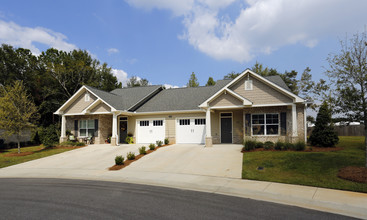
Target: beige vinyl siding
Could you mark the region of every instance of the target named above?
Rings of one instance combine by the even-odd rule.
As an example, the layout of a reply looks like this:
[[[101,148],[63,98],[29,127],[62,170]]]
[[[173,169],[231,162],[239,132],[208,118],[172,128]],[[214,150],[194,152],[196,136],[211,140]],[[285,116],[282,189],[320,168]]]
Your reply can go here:
[[[243,105],[243,102],[241,101],[237,98],[227,93],[228,94],[224,94],[224,93],[222,94],[211,102],[208,104],[212,107],[217,106],[234,106]]]
[[[170,114],[162,114],[152,115],[136,116],[128,117],[128,133],[132,133],[135,141],[136,139],[136,122],[137,120],[146,119],[164,119],[165,121],[165,137],[168,138],[171,144],[176,143],[176,120],[179,118],[183,118],[200,117],[205,118],[205,114],[204,112],[202,113],[190,113]]]
[[[70,105],[65,111],[64,113],[67,114],[78,113],[82,113],[83,110],[97,99],[95,96],[90,93],[89,92],[90,97],[89,101],[86,102],[84,98],[85,96],[85,92],[84,92],[72,103]]]
[[[91,113],[107,112],[111,112],[111,108],[107,105],[105,103],[101,102],[102,103],[99,103],[96,107],[91,110]]]
[[[291,103],[293,102],[292,98],[289,97],[280,92],[268,85],[256,79],[257,78],[250,77],[250,81],[251,79],[253,83],[253,89],[251,90],[245,90],[244,86],[245,82],[246,79],[247,81],[247,77],[243,78],[245,79],[242,79],[238,82],[230,87],[230,89],[247,99],[253,102],[253,105],[262,104],[272,104],[287,103]]]

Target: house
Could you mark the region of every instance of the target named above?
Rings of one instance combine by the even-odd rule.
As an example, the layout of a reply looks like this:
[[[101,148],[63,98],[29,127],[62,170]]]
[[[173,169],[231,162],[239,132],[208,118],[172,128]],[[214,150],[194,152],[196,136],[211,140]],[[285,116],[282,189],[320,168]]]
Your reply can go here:
[[[84,138],[88,136],[95,136],[95,143],[103,143],[111,135],[111,145],[117,145],[124,142],[128,134],[132,135],[135,143],[154,143],[158,140],[169,139],[170,143],[195,143],[209,145],[223,143],[242,143],[244,139],[255,139],[259,141],[287,141],[292,142],[306,140],[306,104],[305,100],[292,93],[281,78],[277,76],[262,77],[250,70],[246,70],[233,80],[220,80],[213,86],[165,89],[161,86],[151,86],[116,89],[110,92],[103,91],[87,86],[83,86],[65,103],[54,113],[62,116],[61,136],[60,141],[66,141],[66,130],[70,130],[77,138]]]

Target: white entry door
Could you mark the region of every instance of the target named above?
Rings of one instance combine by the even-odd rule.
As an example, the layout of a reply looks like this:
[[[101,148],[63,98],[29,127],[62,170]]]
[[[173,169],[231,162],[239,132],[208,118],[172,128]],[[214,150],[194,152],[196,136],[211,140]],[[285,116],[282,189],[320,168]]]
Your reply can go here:
[[[137,120],[137,143],[144,144],[154,143],[155,144],[157,140],[164,142],[165,136],[165,120],[163,119],[145,119],[143,120]]]
[[[205,144],[206,124],[205,118],[180,118],[182,119],[177,119],[176,124],[176,143],[186,143],[201,144]]]

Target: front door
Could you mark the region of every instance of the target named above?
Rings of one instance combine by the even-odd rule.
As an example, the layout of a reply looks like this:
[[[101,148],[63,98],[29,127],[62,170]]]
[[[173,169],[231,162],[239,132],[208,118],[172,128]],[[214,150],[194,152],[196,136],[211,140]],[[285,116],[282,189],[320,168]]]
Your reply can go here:
[[[232,143],[232,113],[221,113],[221,143]]]
[[[127,121],[125,120],[121,120],[120,123],[120,133],[119,131],[120,135],[120,139],[119,143],[126,143],[127,131]]]

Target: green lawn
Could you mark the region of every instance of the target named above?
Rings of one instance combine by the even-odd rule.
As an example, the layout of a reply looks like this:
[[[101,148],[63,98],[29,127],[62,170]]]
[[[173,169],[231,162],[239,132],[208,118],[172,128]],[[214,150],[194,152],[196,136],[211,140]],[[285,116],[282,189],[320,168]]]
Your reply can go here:
[[[358,183],[338,178],[337,175],[339,169],[348,166],[358,166],[363,167],[365,163],[365,158],[364,137],[345,137],[340,137],[340,142],[338,146],[343,148],[343,150],[332,152],[306,152],[284,151],[271,151],[245,152],[243,155],[243,161],[242,178],[247,179],[286,183],[312,186],[363,192],[367,192],[367,184]],[[256,170],[260,166],[264,167],[264,170]]]
[[[0,151],[0,168],[1,168],[21,163],[40,158],[45,157],[63,152],[71,150],[76,148],[69,147],[71,148],[53,148],[49,149],[45,148],[42,146],[34,146],[32,147],[23,147],[21,148],[21,152],[33,152],[35,153],[25,156],[21,156],[5,157],[4,155],[11,153],[15,153],[17,152],[17,148],[12,149],[8,149]]]

